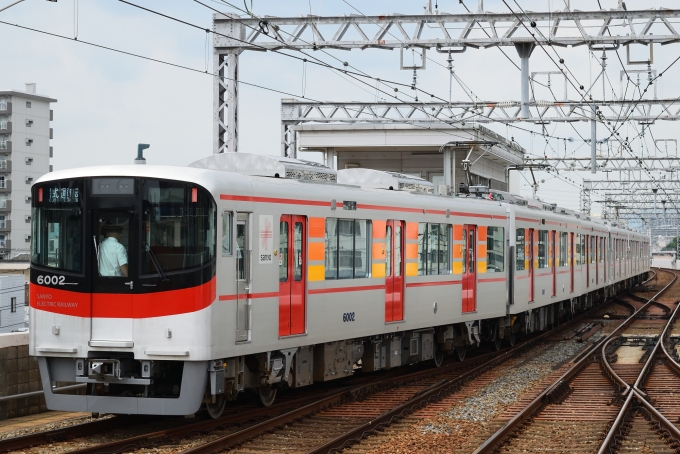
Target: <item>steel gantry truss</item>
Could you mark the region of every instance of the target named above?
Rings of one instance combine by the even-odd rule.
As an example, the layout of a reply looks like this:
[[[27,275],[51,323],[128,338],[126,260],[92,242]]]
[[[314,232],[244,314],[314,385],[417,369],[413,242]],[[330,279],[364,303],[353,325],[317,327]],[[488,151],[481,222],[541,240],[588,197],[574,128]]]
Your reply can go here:
[[[597,171],[610,172],[636,172],[641,171],[643,165],[646,170],[660,172],[668,172],[671,179],[676,176],[672,174],[680,170],[680,157],[676,156],[656,157],[640,157],[640,158],[616,156],[603,156],[597,155],[596,165]],[[580,157],[578,158],[524,158],[528,164],[547,164],[553,169],[560,171],[577,171],[586,172],[591,170],[591,158]]]
[[[290,122],[328,122],[348,123],[363,122],[367,123],[414,122],[423,124],[444,123],[458,123],[462,121],[473,121],[479,123],[511,123],[521,121],[542,124],[553,122],[568,122],[591,121],[592,104],[598,105],[604,120],[612,122],[627,120],[649,124],[659,120],[680,120],[680,98],[669,99],[589,101],[530,101],[529,108],[532,116],[524,118],[520,116],[522,105],[521,101],[438,102],[311,102],[292,99],[281,100],[283,120]]]
[[[477,115],[492,121],[489,111],[497,112],[508,121],[530,117],[529,84],[529,58],[535,45],[562,46],[606,46],[636,43],[647,45],[680,42],[680,36],[670,21],[680,17],[680,9],[655,9],[626,11],[621,0],[618,9],[607,11],[571,11],[568,4],[565,11],[532,12],[519,11],[503,13],[485,12],[481,1],[478,10],[475,14],[440,14],[436,11],[418,15],[404,15],[396,14],[376,16],[356,15],[345,16],[267,17],[240,18],[232,14],[215,14],[213,18],[215,79],[214,86],[214,153],[238,150],[238,55],[246,50],[263,51],[337,49],[406,49],[410,48],[443,50],[462,51],[468,48],[484,48],[498,46],[516,46],[522,65],[522,99],[518,116],[516,101],[505,105],[473,106],[487,108],[487,115]],[[557,119],[584,117],[584,105],[555,105],[556,113],[547,112],[553,107],[536,102],[539,111],[531,121],[560,121]],[[650,113],[644,111],[644,103],[636,113],[639,122],[650,118]],[[628,105],[618,106],[611,104],[615,109],[610,118],[618,118]],[[669,119],[679,114],[671,111],[668,106]]]

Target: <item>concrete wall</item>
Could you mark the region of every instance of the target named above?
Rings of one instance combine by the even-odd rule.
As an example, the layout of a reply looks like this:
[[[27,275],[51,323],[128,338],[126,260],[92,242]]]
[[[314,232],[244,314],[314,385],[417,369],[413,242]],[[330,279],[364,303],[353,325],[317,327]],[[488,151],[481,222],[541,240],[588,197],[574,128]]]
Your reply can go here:
[[[0,396],[5,396],[25,393],[42,389],[37,361],[28,355],[28,333],[10,333],[8,334],[0,334]],[[0,420],[47,411],[44,398],[41,394],[40,396],[31,397],[0,402]]]

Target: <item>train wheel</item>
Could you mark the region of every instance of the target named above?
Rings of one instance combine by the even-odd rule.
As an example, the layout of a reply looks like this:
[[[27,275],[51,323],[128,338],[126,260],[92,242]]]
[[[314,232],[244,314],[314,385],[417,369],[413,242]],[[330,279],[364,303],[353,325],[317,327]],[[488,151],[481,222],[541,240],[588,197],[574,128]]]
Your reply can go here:
[[[502,343],[502,339],[497,335],[494,341],[494,346],[496,351],[498,351],[501,349]]]
[[[207,412],[212,419],[218,419],[222,414],[225,408],[226,404],[226,400],[223,395],[219,395],[215,403],[210,403],[206,404],[206,408]]]
[[[461,347],[457,347],[456,351],[458,360],[462,362],[465,358],[466,354],[466,346],[459,346]]]
[[[257,389],[256,396],[256,400],[258,405],[264,407],[268,407],[272,405],[275,399],[277,392],[277,390],[271,387],[265,386],[261,386]]]
[[[435,344],[434,349],[434,357],[433,359],[435,367],[441,367],[442,364],[445,356],[443,351],[439,346],[439,344]]]

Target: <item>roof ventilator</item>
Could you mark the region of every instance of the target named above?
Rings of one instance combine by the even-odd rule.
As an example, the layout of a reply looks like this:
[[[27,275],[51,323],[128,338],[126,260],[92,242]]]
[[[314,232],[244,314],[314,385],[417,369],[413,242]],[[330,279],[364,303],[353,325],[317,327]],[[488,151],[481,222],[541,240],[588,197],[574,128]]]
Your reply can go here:
[[[291,158],[238,152],[239,153],[224,153],[213,155],[191,163],[188,167],[234,172],[246,175],[291,179],[303,181],[307,181],[333,183],[337,183],[337,171],[318,163]]]
[[[362,168],[351,168],[349,169],[343,169],[338,171],[338,183],[369,188],[404,191],[428,194],[434,194],[434,184],[422,178],[410,175],[394,172]]]

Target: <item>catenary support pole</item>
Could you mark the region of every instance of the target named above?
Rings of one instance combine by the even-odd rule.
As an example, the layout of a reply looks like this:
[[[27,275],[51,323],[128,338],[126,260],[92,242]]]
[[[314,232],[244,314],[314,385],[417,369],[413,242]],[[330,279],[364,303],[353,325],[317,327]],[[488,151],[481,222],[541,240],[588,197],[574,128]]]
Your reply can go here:
[[[529,59],[535,47],[534,43],[516,43],[515,46],[521,61],[521,105],[520,118],[528,118],[531,116],[529,108],[530,104],[530,82]]]

